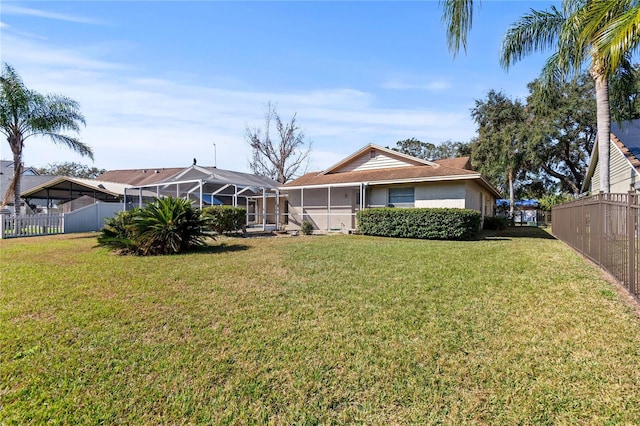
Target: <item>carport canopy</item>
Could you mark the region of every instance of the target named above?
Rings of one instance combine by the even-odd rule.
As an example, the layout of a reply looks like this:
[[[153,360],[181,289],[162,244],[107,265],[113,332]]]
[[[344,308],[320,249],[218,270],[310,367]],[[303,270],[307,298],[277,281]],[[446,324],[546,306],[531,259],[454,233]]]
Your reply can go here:
[[[68,201],[85,196],[89,196],[104,202],[117,202],[123,199],[125,188],[129,186],[124,184],[86,179],[60,176],[60,177],[30,189],[21,193],[22,198],[29,199],[63,200]]]

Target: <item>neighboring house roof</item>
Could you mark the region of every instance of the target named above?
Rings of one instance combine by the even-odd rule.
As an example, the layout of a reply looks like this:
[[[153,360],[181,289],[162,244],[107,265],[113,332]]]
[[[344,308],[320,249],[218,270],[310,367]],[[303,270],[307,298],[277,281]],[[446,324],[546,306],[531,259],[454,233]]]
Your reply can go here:
[[[470,157],[466,157],[447,158],[445,159],[434,160],[435,163],[448,167],[472,170],[470,159]]]
[[[20,182],[21,189],[20,190],[21,194],[33,188],[58,178],[60,176],[36,175],[22,175]],[[13,174],[2,173],[0,176],[0,202],[3,199],[10,185],[13,178]],[[9,204],[13,204],[13,195],[10,196]]]
[[[387,154],[395,156],[404,166],[396,164],[392,167],[363,169],[350,171],[340,171],[346,164],[357,161],[357,158],[366,156],[371,149],[381,149],[373,145],[367,145],[364,149],[358,150],[359,156],[352,155],[348,157],[349,161],[344,161],[323,172],[308,173],[297,179],[281,186],[282,190],[291,189],[298,189],[304,187],[317,187],[363,183],[370,185],[439,181],[476,180],[497,197],[501,196],[500,192],[479,173],[462,167],[451,167],[444,164],[452,164],[467,167],[468,157],[466,161],[453,159],[453,161],[433,162],[418,159],[383,148]]]
[[[637,172],[640,179],[640,119],[624,122],[621,127],[616,123],[611,123],[611,135],[610,142],[619,149],[621,153],[628,162],[630,167]],[[599,151],[598,140],[596,139],[585,178],[582,187],[581,192],[586,192],[589,187],[598,162]]]
[[[174,176],[186,169],[184,168],[150,168],[148,169],[138,169],[110,170],[100,175],[95,179],[102,181],[112,182],[126,184],[134,186],[141,186],[153,184],[171,179]]]
[[[14,167],[13,166],[14,162],[7,160],[0,160],[0,175],[6,174],[12,176],[14,171]],[[39,174],[36,168],[29,166],[24,166],[22,175],[39,175]]]

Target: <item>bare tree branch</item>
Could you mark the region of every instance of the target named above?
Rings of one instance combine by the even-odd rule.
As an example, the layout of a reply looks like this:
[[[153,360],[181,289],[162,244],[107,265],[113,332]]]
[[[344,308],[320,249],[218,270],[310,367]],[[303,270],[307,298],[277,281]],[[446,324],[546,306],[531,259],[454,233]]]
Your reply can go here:
[[[288,123],[283,122],[274,105],[269,101],[265,108],[265,121],[264,130],[246,125],[245,132],[246,140],[253,150],[250,166],[254,173],[271,178],[281,183],[285,183],[293,178],[300,171],[305,172],[307,167],[311,150],[311,143],[306,143],[304,133],[296,122],[297,114],[294,114]],[[271,131],[273,123],[275,123],[277,142],[272,141]]]

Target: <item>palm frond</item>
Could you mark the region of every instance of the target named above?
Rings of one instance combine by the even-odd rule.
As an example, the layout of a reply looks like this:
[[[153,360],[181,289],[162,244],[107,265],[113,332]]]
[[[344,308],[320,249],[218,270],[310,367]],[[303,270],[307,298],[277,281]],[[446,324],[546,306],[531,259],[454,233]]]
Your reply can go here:
[[[466,53],[467,43],[467,36],[472,27],[473,9],[473,0],[439,0],[443,10],[442,20],[446,27],[448,48],[451,53],[455,56],[459,51],[461,46]]]
[[[581,34],[582,39],[591,38],[594,49],[597,55],[606,59],[607,67],[604,71],[609,76],[615,73],[624,60],[625,55],[636,50],[640,41],[640,2],[631,0],[611,1],[592,1],[585,9],[588,22]]]
[[[503,67],[507,69],[512,65],[532,53],[554,48],[559,44],[559,37],[566,22],[566,16],[554,6],[551,6],[550,10],[538,11],[532,9],[509,27],[501,45],[500,62]]]
[[[92,149],[89,145],[82,142],[77,138],[62,134],[49,132],[43,132],[36,134],[43,136],[48,137],[56,144],[63,145],[67,147],[73,151],[92,160],[94,160],[94,154]]]

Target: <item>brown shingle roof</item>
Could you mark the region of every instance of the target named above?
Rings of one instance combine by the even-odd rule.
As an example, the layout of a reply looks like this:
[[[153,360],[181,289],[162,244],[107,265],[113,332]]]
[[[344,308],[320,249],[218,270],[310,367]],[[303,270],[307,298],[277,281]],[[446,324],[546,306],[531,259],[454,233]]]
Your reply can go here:
[[[398,180],[425,179],[425,180],[448,177],[452,178],[469,177],[474,176],[481,177],[477,172],[458,168],[447,167],[443,165],[437,166],[421,165],[423,166],[414,166],[356,171],[319,175],[320,172],[316,172],[308,173],[284,185],[283,188],[301,186],[367,182],[378,182],[394,180]]]
[[[470,157],[466,157],[447,158],[445,159],[434,160],[435,163],[448,167],[472,170],[470,162]]]
[[[110,182],[128,184],[134,186],[141,186],[153,184],[167,180],[184,170],[186,168],[160,168],[156,169],[141,169],[119,170],[111,170],[102,174],[95,179]]]

